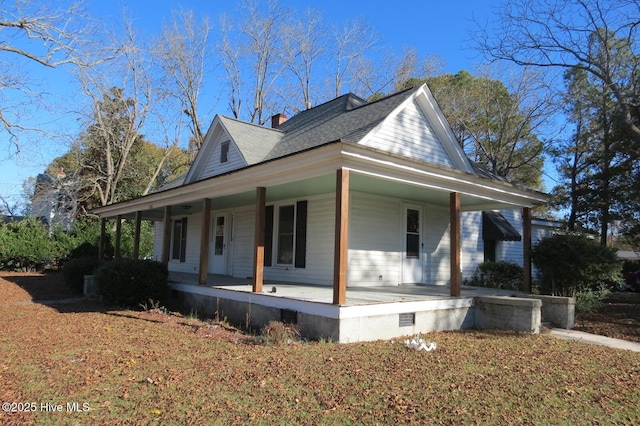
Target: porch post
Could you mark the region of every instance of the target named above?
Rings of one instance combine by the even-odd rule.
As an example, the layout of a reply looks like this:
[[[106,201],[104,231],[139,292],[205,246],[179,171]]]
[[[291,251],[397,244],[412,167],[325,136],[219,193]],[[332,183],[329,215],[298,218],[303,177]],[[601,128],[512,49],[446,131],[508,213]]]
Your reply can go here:
[[[168,265],[170,253],[171,241],[171,206],[166,206],[164,209],[163,230],[162,253],[161,262],[166,266]]]
[[[341,168],[337,170],[336,179],[336,195],[335,218],[335,235],[334,258],[333,300],[333,304],[342,305],[346,304],[347,272],[348,234],[350,173],[349,170]]]
[[[105,255],[106,235],[106,223],[107,219],[103,217],[102,219],[101,217],[100,230],[100,239],[99,244],[98,257],[100,260],[104,260]]]
[[[261,292],[263,283],[264,259],[265,233],[266,187],[256,187],[255,223],[255,227],[253,277],[253,283],[252,292]]]
[[[114,255],[115,259],[121,259],[121,248],[122,226],[122,215],[117,215],[116,222],[116,232],[115,239],[116,237],[115,246],[115,251]]]
[[[461,293],[461,281],[460,258],[461,245],[460,242],[461,239],[460,234],[460,194],[456,192],[451,192],[450,196],[450,272],[451,276],[450,281],[450,296],[455,297],[459,297]]]
[[[523,290],[530,292],[532,291],[532,277],[531,254],[532,239],[531,224],[531,208],[525,207],[523,210],[523,269],[524,277],[523,284]]]
[[[140,238],[141,231],[142,211],[136,211],[135,216],[134,242],[133,251],[133,258],[138,260],[139,256]]]
[[[199,275],[199,284],[204,286],[207,282],[208,272],[209,248],[210,235],[211,213],[211,199],[205,198],[203,201],[203,209],[200,242],[200,252]]]

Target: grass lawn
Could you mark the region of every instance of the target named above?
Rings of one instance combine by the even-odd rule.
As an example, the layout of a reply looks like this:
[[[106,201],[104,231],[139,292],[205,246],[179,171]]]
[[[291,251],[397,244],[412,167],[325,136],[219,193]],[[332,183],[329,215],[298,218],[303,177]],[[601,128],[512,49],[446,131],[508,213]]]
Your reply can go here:
[[[430,424],[640,424],[640,353],[553,339],[549,336],[490,331],[447,332],[424,335],[425,340],[437,342],[438,348],[433,352],[417,352],[387,341],[341,345],[321,342],[280,345],[255,344],[250,337],[228,327],[163,313],[112,309],[84,301],[55,304],[32,303],[31,299],[40,300],[67,298],[58,275],[18,274],[0,273],[0,401],[14,403],[12,409],[36,409],[31,412],[0,412],[0,424],[292,424],[388,424],[407,423]],[[80,412],[69,412],[75,402]]]

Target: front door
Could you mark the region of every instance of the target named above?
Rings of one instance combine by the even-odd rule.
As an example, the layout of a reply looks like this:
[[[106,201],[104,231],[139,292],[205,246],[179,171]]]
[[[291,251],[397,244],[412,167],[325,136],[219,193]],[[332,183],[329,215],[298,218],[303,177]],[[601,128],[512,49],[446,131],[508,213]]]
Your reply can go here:
[[[422,283],[423,266],[422,259],[422,207],[413,205],[406,205],[404,209],[403,243],[404,243],[402,275],[402,283]]]
[[[209,272],[213,274],[227,274],[226,266],[227,244],[228,215],[224,213],[213,215],[211,236]]]

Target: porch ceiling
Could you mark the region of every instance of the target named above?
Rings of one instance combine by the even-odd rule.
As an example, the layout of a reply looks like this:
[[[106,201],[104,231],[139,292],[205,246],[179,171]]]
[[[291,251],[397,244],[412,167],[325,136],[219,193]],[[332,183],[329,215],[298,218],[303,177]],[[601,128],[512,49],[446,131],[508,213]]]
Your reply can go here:
[[[356,172],[351,174],[351,190],[401,199],[426,204],[435,205],[448,208],[450,200],[450,192],[441,189],[425,187],[359,174]],[[514,205],[496,201],[488,200],[482,197],[465,194],[461,194],[461,209],[467,211],[508,208],[514,208]]]

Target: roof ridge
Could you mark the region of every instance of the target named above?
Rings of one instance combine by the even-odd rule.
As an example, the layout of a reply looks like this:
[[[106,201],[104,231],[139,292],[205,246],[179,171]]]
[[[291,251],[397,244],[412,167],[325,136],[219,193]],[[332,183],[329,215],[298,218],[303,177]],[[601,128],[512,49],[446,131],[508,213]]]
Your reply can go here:
[[[227,116],[225,115],[219,114],[220,119],[227,119],[241,124],[248,125],[258,128],[266,130],[268,130],[280,133],[284,133],[283,131],[277,128],[274,128],[250,122],[236,118]]]

